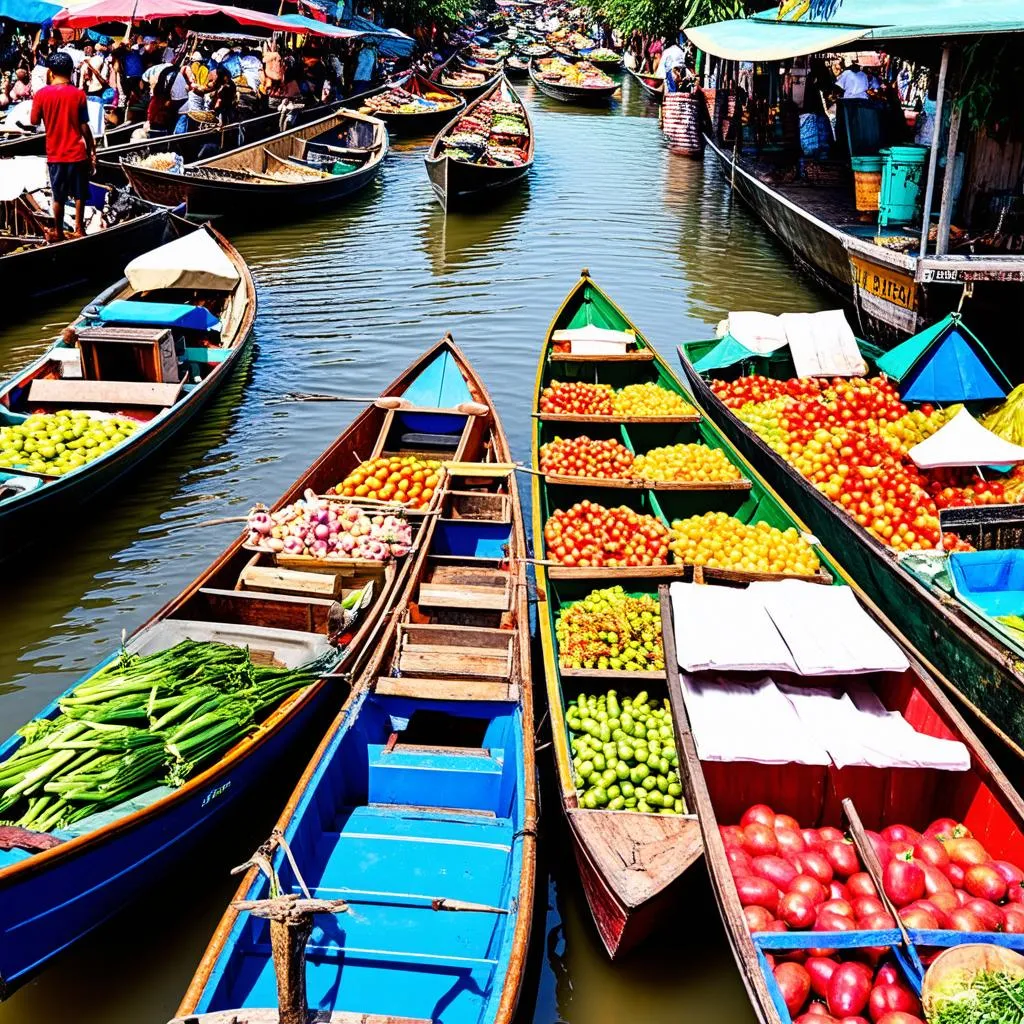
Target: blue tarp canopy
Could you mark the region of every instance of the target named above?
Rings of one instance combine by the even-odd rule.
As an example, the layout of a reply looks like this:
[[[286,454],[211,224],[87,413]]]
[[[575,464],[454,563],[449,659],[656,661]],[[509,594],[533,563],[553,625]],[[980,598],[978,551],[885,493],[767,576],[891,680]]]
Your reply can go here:
[[[371,37],[381,54],[391,57],[402,57],[410,55],[416,46],[415,41],[410,37],[396,29],[385,29],[366,18],[359,16],[354,16],[344,19],[344,28],[352,29]]]
[[[898,39],[959,36],[991,33],[1024,32],[1024,5],[1018,0],[933,0],[926,4],[918,0],[845,0],[830,19],[778,20],[778,6],[762,11],[749,18],[726,21],[687,29],[687,36],[698,48],[725,59],[748,61],[782,60],[789,57],[842,48],[854,42],[883,43]]]
[[[901,396],[904,402],[954,403],[1003,399],[1011,388],[1010,382],[979,340],[962,322],[957,314],[950,314],[944,319],[890,350],[877,361],[878,369],[899,383]]]
[[[98,317],[101,322],[112,324],[186,328],[198,330],[208,330],[219,329],[221,323],[208,309],[186,304],[116,300],[99,309]]]
[[[354,38],[363,35],[357,30],[345,28],[327,23],[299,14],[283,15],[282,19],[294,25],[296,32],[310,32],[332,38]]]
[[[701,374],[715,370],[727,368],[758,354],[748,348],[731,336],[727,334],[719,343],[694,364],[694,369]]]
[[[45,2],[45,0],[0,0],[0,17],[9,19],[16,22],[28,24],[41,24],[51,21],[58,12],[63,9],[63,5]]]

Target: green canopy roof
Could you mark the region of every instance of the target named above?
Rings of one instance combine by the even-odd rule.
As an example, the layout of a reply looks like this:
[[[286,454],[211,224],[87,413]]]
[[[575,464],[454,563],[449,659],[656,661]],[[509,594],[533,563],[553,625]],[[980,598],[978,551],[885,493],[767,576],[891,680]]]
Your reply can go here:
[[[883,43],[889,40],[1014,32],[1024,32],[1024,4],[1019,0],[914,0],[845,0],[830,20],[779,21],[777,6],[747,18],[687,29],[687,35],[699,49],[726,59],[743,60],[772,60],[841,48],[854,42]]]

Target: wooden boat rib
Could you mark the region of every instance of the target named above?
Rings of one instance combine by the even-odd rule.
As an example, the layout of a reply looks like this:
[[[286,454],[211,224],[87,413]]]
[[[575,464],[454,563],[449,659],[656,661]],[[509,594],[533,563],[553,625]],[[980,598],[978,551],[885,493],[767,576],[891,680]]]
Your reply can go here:
[[[390,132],[403,135],[415,135],[435,131],[452,117],[466,108],[466,98],[432,81],[418,73],[412,73],[383,86],[344,101],[346,105],[384,121]],[[420,110],[404,111],[390,108],[381,104],[379,100],[396,89],[415,97],[430,98],[433,107]]]
[[[186,203],[190,214],[248,214],[258,205],[269,214],[283,215],[348,198],[369,184],[378,175],[389,148],[387,129],[383,121],[343,108],[316,121],[216,156],[186,165],[181,173],[153,169],[136,162],[123,162],[123,170],[138,193],[154,202],[169,204]]]
[[[628,67],[627,69],[630,75],[640,86],[643,91],[646,98],[658,103],[661,103],[664,97],[664,79],[658,76],[642,74]]]
[[[334,575],[342,594],[375,583],[372,602],[342,641],[330,675],[287,698],[261,724],[261,728],[169,794],[158,786],[133,802],[130,810],[105,812],[94,826],[85,818],[54,847],[28,856],[21,850],[0,850],[0,994],[8,994],[53,956],[147,890],[194,850],[226,810],[305,743],[315,744],[325,718],[335,714],[350,690],[345,682],[376,649],[389,625],[416,556],[367,569],[340,566]],[[247,551],[243,534],[202,574],[143,625],[126,643],[130,650],[161,650],[185,636],[257,645],[269,652],[328,648],[334,600],[311,596],[301,580],[274,581],[272,554]],[[490,439],[479,417],[453,407],[466,387],[475,392],[475,376],[447,337],[428,350],[382,392],[382,401],[369,405],[278,500],[275,510],[294,501],[310,489],[323,495],[366,459],[382,455],[415,453],[445,460],[476,460],[486,456]],[[18,746],[16,735],[0,746],[0,762]],[[57,700],[41,713],[42,717],[57,713]],[[245,584],[258,578],[259,589]]]
[[[929,589],[924,583],[903,569],[887,547],[817,491],[815,487],[733,415],[694,368],[685,345],[677,352],[694,394],[739,451],[791,502],[795,510],[826,547],[843,552],[844,567],[916,650],[922,653],[931,675],[947,683],[979,719],[1020,756],[1024,756],[1024,664],[1014,650],[978,616],[946,594]]]
[[[318,918],[306,950],[305,976],[311,1004],[328,1020],[413,1024],[443,1018],[507,1024],[515,1014],[524,974],[534,895],[537,818],[524,527],[507,442],[482,382],[467,378],[472,396],[486,411],[482,463],[452,463],[439,515],[427,521],[420,550],[386,630],[277,822],[313,896],[345,898],[352,910],[335,921]],[[277,1020],[276,989],[265,926],[231,905],[220,923],[177,1014],[190,1022]],[[239,899],[260,899],[267,895],[267,879],[252,867],[238,890]],[[285,891],[298,891],[297,879],[279,849],[273,859]]]
[[[149,203],[124,190],[116,196],[108,185],[91,183],[88,205],[100,211],[108,225],[77,237],[66,236],[62,242],[48,242],[46,233],[54,225],[46,188],[42,198],[36,193],[26,193],[14,200],[0,202],[0,277],[12,294],[25,299],[36,299],[78,287],[105,274],[111,262],[129,259],[172,238],[168,208]],[[19,307],[13,306],[9,313],[16,314]]]
[[[669,588],[661,588],[666,664],[679,752],[685,761],[686,782],[699,820],[710,877],[730,945],[757,1019],[765,1024],[789,1024],[789,1018],[780,1014],[758,960],[758,941],[750,934],[731,873],[719,827],[737,823],[748,804],[766,803],[778,813],[792,814],[805,829],[830,825],[843,828],[843,800],[851,799],[865,828],[877,831],[897,822],[922,830],[934,819],[947,816],[963,822],[994,857],[1024,863],[1024,802],[922,663],[905,646],[889,621],[855,588],[858,598],[882,629],[899,641],[910,665],[905,671],[807,678],[773,671],[772,677],[793,685],[831,686],[837,692],[866,685],[891,713],[898,711],[917,733],[964,743],[971,763],[967,772],[953,772],[927,767],[906,768],[792,764],[767,766],[750,761],[711,761],[700,758],[701,734],[695,735],[678,662]],[[942,948],[964,941],[963,933],[951,931],[920,932],[910,929],[910,938],[918,948]],[[862,931],[843,936],[844,945],[866,947],[902,944],[898,932]],[[820,944],[822,933],[791,933],[792,947],[777,935],[779,949]],[[1017,937],[990,933],[970,935],[973,942],[1012,943]]]
[[[126,269],[128,275],[99,295],[43,355],[0,387],[0,426],[15,427],[32,414],[80,409],[94,415],[115,413],[138,424],[134,432],[97,458],[53,475],[30,461],[0,465],[0,560],[23,552],[26,538],[38,534],[41,524],[62,518],[143,462],[191,421],[236,367],[247,350],[256,309],[256,292],[252,277],[240,254],[214,228],[201,228],[139,258]],[[138,366],[126,372],[124,359],[138,361]],[[182,309],[192,326],[181,326]],[[182,342],[179,359],[175,338]]]
[[[562,84],[546,80],[542,75],[536,59],[531,59],[529,70],[530,79],[538,90],[544,94],[561,102],[588,105],[602,105],[609,102],[616,91],[620,88],[619,83],[613,82],[607,86],[595,85],[582,87]]]
[[[497,84],[502,74],[501,68],[484,70],[467,66],[456,52],[430,74],[431,81],[440,84],[450,91],[463,95],[468,102],[474,100]],[[460,82],[470,76],[473,80],[472,84],[460,84]]]
[[[533,164],[535,140],[533,124],[526,106],[503,76],[485,93],[472,102],[466,109],[450,121],[434,139],[425,158],[426,170],[436,196],[445,209],[488,201],[504,193],[527,176]],[[463,118],[479,111],[484,105],[496,101],[517,103],[520,109],[528,132],[525,148],[525,159],[521,164],[513,166],[475,164],[445,155],[445,140],[455,132]]]

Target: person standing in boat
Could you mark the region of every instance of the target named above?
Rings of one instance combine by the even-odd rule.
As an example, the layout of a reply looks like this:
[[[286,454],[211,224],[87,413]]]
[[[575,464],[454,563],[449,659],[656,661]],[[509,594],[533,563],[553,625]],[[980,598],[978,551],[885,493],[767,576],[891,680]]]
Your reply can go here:
[[[74,72],[74,65],[70,54],[58,52],[49,58],[49,83],[34,95],[30,118],[34,127],[42,123],[45,129],[46,156],[51,186],[54,223],[53,241],[64,241],[64,211],[68,197],[75,200],[75,234],[82,234],[85,202],[88,196],[90,174],[95,168],[95,143],[89,127],[89,118],[85,94],[70,83]]]
[[[356,64],[352,86],[351,95],[357,95],[372,88],[376,65],[376,51],[374,46],[370,44],[364,44],[359,52]]]
[[[673,93],[681,91],[685,67],[685,52],[678,42],[674,42],[663,51],[661,58],[661,68],[665,83],[666,92]]]
[[[844,91],[842,97],[845,100],[868,100],[869,86],[869,78],[862,70],[857,61],[851,61],[847,68],[836,78],[836,86]]]

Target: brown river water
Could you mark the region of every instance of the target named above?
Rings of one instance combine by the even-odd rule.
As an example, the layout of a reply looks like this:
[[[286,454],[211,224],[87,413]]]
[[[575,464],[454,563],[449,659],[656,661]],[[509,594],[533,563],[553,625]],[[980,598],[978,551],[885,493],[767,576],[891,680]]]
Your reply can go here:
[[[427,140],[397,141],[379,182],[348,207],[300,223],[262,229],[257,216],[230,232],[252,269],[260,292],[253,356],[183,439],[83,515],[72,509],[64,526],[36,545],[36,555],[5,581],[0,618],[0,733],[8,736],[201,571],[235,535],[238,526],[194,527],[205,520],[243,514],[257,501],[272,501],[345,426],[359,405],[280,402],[283,391],[372,395],[448,329],[480,370],[496,400],[517,458],[528,459],[531,397],[538,349],[550,317],[585,265],[667,357],[681,339],[706,336],[732,308],[780,313],[829,305],[745,209],[731,204],[717,166],[668,155],[652,108],[629,80],[609,111],[565,107],[521,87],[535,120],[538,156],[527,188],[492,211],[445,218],[429,188],[422,161]],[[546,788],[536,918],[522,1021],[609,1024],[613,1022],[746,1024],[753,1020],[702,866],[695,866],[677,919],[638,953],[613,966],[608,963],[590,921],[553,794]],[[298,764],[283,770],[203,851],[155,891],[62,956],[0,1007],[0,1024],[159,1024],[171,1017],[234,886],[228,874],[267,835],[298,772]],[[0,375],[5,377],[34,357],[91,295],[81,293],[0,331]],[[547,779],[552,769],[547,751],[538,758]]]

